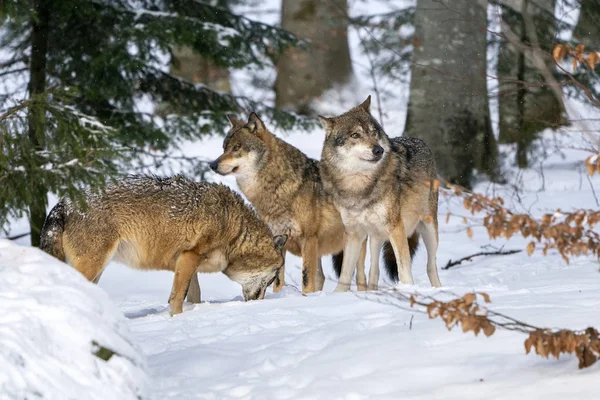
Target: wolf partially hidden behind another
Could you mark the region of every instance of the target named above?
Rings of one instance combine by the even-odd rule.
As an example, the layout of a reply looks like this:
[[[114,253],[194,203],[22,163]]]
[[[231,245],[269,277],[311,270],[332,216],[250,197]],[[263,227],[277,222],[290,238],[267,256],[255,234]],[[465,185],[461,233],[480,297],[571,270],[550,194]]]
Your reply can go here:
[[[421,139],[402,137],[390,139],[370,113],[370,96],[362,104],[337,117],[331,118],[319,117],[326,131],[326,136],[320,164],[322,178],[325,189],[332,194],[336,206],[340,212],[348,236],[340,278],[336,291],[348,291],[354,267],[359,256],[361,243],[369,236],[371,254],[378,254],[385,244],[384,258],[388,271],[396,268],[400,281],[405,284],[412,284],[411,259],[418,242],[418,235],[422,236],[427,252],[427,272],[431,285],[441,287],[436,264],[436,256],[438,245],[438,222],[437,218],[438,198],[435,163],[431,151]],[[371,257],[371,267],[368,285],[369,289],[376,289],[379,276],[378,257]]]
[[[346,238],[343,223],[331,197],[323,189],[317,161],[309,158],[298,149],[273,135],[255,113],[251,113],[247,122],[230,117],[232,126],[223,143],[224,153],[210,165],[213,170],[222,175],[234,175],[239,188],[256,209],[259,215],[269,226],[274,233],[288,235],[286,250],[302,258],[302,291],[306,293],[322,290],[324,281],[320,258],[324,255],[334,254],[334,267],[338,276],[341,269],[342,252]],[[366,279],[364,269],[364,260],[366,253],[366,242],[358,243],[358,254],[353,262],[352,271],[358,264],[357,279],[358,290],[366,290]],[[275,281],[274,292],[278,292],[285,284],[283,267]]]
[[[273,237],[267,225],[247,206],[239,195],[223,185],[193,182],[180,176],[166,178],[131,176],[107,187],[103,193],[86,195],[84,208],[67,199],[61,200],[51,211],[45,222],[41,236],[41,248],[52,256],[69,263],[89,280],[97,283],[107,263],[113,258],[135,268],[150,270],[170,270],[176,272],[169,301],[172,315],[181,313],[183,301],[191,279],[198,272],[221,272],[242,285],[244,300],[263,299],[266,289],[275,279],[284,263],[283,250],[287,237],[283,235]]]

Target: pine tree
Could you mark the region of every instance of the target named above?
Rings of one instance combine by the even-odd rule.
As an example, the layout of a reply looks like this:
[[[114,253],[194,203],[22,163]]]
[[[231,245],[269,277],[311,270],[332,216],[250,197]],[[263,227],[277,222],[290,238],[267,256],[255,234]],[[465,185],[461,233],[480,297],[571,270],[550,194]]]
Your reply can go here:
[[[4,87],[0,92],[0,225],[5,226],[8,217],[27,213],[30,221],[33,245],[39,244],[39,233],[45,216],[48,193],[75,195],[84,187],[99,188],[110,178],[126,170],[146,156],[175,147],[183,141],[223,130],[227,124],[226,113],[256,111],[275,121],[283,128],[310,122],[244,98],[214,91],[205,86],[169,74],[167,56],[175,46],[185,46],[220,67],[239,68],[250,65],[273,65],[275,59],[286,47],[298,44],[294,36],[278,28],[249,20],[211,2],[195,0],[142,0],[134,2],[123,0],[31,0],[2,2],[0,10],[0,47],[9,54],[0,61],[0,77]],[[177,116],[151,112],[156,106],[167,102],[177,110]]]

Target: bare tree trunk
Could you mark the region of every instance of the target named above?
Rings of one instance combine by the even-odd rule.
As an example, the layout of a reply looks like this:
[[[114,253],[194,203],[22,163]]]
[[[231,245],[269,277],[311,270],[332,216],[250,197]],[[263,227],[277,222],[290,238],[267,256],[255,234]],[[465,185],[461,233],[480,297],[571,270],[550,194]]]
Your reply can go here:
[[[600,36],[600,0],[580,0],[580,10],[579,19],[573,33],[573,38],[574,42],[585,45],[587,50],[600,51],[600,44],[599,40]]]
[[[504,0],[504,4],[509,7],[503,10],[503,29],[511,29],[525,46],[505,40],[501,45],[498,64],[499,90],[499,126],[501,143],[517,143],[516,163],[521,168],[526,168],[528,164],[528,155],[531,145],[538,133],[547,128],[559,126],[563,120],[563,106],[550,87],[546,86],[541,72],[531,61],[532,50],[527,47],[530,42],[525,25],[523,14],[528,13],[536,25],[535,29],[542,48],[550,53],[555,39],[556,29],[554,17],[555,0]],[[555,71],[554,61],[549,55],[545,60],[548,71]]]
[[[230,92],[230,78],[228,69],[216,66],[211,60],[207,59],[196,53],[191,48],[185,47],[177,47],[172,50],[173,57],[171,65],[171,73],[174,75],[195,83],[202,83],[214,90],[225,92]]]
[[[348,27],[348,7],[347,0],[282,0],[282,28],[294,33],[300,38],[310,40],[307,50],[295,48],[290,49],[283,54],[277,64],[278,75],[275,86],[277,106],[288,108],[301,113],[311,113],[310,105],[313,99],[317,98],[327,90],[335,86],[347,83],[352,75],[352,68],[347,35]]]
[[[35,14],[32,20],[31,43],[30,75],[28,89],[30,97],[34,97],[43,93],[46,89],[46,70],[50,11],[50,1],[44,0],[34,0],[33,7]],[[37,181],[28,182],[33,188],[34,195],[29,203],[29,219],[31,234],[31,244],[39,248],[40,234],[46,217],[47,195],[47,190]],[[43,150],[45,128],[44,107],[35,103],[29,108],[28,121],[28,135],[35,152]]]
[[[409,106],[407,117],[405,135],[422,138],[433,151],[440,175],[449,181],[470,187],[474,168],[495,177],[497,169],[497,148],[491,127],[486,78],[486,55],[487,1],[457,0],[418,0],[415,17],[416,34],[415,34]]]

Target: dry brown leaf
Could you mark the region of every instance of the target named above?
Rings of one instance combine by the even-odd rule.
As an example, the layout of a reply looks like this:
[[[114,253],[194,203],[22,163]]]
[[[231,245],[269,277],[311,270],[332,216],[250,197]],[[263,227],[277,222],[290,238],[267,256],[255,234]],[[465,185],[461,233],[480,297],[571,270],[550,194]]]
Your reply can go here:
[[[531,256],[533,253],[535,249],[535,244],[534,242],[530,242],[527,247],[527,252],[528,256]]]
[[[466,231],[469,238],[472,238],[473,236],[473,232],[471,228],[469,226]]]

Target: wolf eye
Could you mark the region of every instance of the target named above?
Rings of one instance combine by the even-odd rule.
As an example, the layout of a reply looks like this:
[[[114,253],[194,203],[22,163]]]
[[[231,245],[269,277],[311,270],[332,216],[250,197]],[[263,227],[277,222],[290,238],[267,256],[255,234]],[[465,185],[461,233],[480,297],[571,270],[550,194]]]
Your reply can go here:
[[[242,147],[238,144],[237,144],[233,146],[232,151],[236,151],[240,150],[240,147]]]
[[[356,133],[352,133],[351,138],[357,139],[360,138],[361,135],[359,133],[355,132]]]

